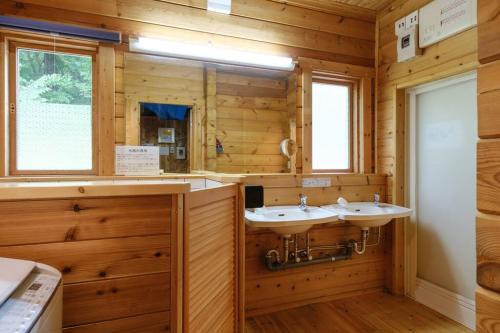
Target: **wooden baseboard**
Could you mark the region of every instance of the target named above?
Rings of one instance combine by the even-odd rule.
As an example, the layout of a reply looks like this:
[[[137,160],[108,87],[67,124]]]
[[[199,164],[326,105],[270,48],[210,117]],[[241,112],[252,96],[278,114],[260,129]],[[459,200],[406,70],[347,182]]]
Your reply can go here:
[[[418,278],[416,279],[415,294],[414,300],[434,310],[459,323],[473,330],[475,329],[475,322],[476,316],[475,301],[455,293],[449,291],[427,281]]]

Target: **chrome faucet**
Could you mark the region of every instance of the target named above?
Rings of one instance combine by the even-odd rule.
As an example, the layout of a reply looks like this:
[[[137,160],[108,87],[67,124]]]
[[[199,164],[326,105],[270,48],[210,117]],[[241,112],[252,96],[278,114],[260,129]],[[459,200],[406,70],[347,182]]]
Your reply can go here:
[[[377,206],[379,206],[380,202],[380,193],[376,192],[375,194],[374,192],[374,204]]]
[[[307,208],[307,196],[302,194],[300,194],[299,197],[299,208],[303,211],[305,211]]]

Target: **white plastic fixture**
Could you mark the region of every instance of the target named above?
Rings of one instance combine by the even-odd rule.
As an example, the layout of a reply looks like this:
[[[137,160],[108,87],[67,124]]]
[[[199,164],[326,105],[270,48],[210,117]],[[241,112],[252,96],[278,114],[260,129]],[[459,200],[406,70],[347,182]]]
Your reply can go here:
[[[310,229],[313,225],[334,222],[338,220],[337,213],[317,207],[308,206],[305,210],[301,210],[298,206],[274,206],[270,207],[257,208],[253,211],[249,210],[245,210],[245,223],[251,227],[258,228],[267,228],[281,235],[290,235],[305,232]]]
[[[207,10],[210,11],[226,14],[230,14],[231,10],[231,0],[207,0]]]
[[[133,52],[146,52],[152,54],[197,60],[201,60],[218,62],[236,65],[242,65],[281,70],[293,70],[294,66],[293,59],[290,57],[264,54],[217,47],[197,44],[193,44],[153,38],[141,37],[136,38],[130,38],[130,50]]]

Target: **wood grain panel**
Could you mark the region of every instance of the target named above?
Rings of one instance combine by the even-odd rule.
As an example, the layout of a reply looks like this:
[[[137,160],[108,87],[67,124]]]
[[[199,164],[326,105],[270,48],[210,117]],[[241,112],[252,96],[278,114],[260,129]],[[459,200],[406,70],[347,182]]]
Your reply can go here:
[[[290,127],[287,111],[287,85],[286,80],[279,78],[251,75],[246,75],[224,72],[217,72],[217,138],[223,143],[224,153],[217,155],[217,171],[231,173],[272,172],[287,172],[286,159],[280,154],[279,143],[285,138],[289,137]],[[228,101],[234,101],[234,97],[241,98],[244,103],[239,103],[238,107],[228,106]],[[264,102],[271,101],[272,105]]]
[[[496,333],[500,331],[500,294],[490,291],[484,289],[479,287],[476,291],[476,333]]]
[[[233,332],[237,330],[239,312],[238,289],[238,229],[239,214],[237,208],[237,185],[231,185],[218,188],[193,192],[187,197],[188,219],[185,230],[184,277],[184,330],[188,332]]]
[[[64,287],[63,296],[63,325],[67,326],[83,324],[128,317],[149,313],[170,310],[170,274],[166,273],[160,274],[145,275],[138,277],[131,277],[84,283],[71,284]]]
[[[483,287],[500,293],[500,216],[495,216],[483,214],[479,214],[477,218],[476,227],[477,268],[477,283]]]
[[[500,58],[500,41],[498,38],[500,31],[500,1],[496,0],[478,0],[478,37],[479,41],[478,46],[478,58],[481,63],[486,63]]]
[[[500,139],[493,139],[491,140],[480,140],[477,146],[477,209],[486,213],[500,214],[500,202],[498,199],[500,195]]]
[[[500,190],[499,176],[500,172],[500,138],[500,131],[498,127],[500,120],[497,97],[500,86],[500,81],[497,77],[500,73],[500,62],[495,60],[500,59],[500,44],[498,40],[500,1],[490,1],[478,0],[479,45],[478,49],[480,61],[484,64],[478,70],[478,88],[479,136],[482,138],[477,145],[477,209],[483,212],[478,214],[476,234],[477,260],[477,283],[488,290],[480,287],[476,291],[476,332],[481,333],[489,333],[500,332],[500,249],[498,245],[500,238],[500,202],[499,198]],[[488,215],[483,213],[495,214],[496,215]]]
[[[98,99],[97,103],[99,117],[98,121],[99,131],[99,175],[105,176],[114,175],[115,171],[115,91],[115,55],[113,46],[99,46],[97,57],[98,77]]]
[[[0,256],[21,259],[26,259],[47,264],[61,271],[66,284],[148,274],[170,272],[170,237],[164,235],[119,238],[85,241],[12,246],[0,247]]]
[[[154,197],[138,197],[66,200],[1,202],[0,228],[2,232],[0,239],[0,246],[71,241],[109,238],[116,237],[162,234],[170,233],[170,214],[171,196]],[[45,227],[40,231],[40,225]],[[12,221],[16,221],[15,225]]]
[[[5,201],[0,203],[3,213],[0,217],[0,256],[31,260],[48,264],[61,271],[63,278],[63,325],[67,332],[138,332],[137,326],[149,321],[141,332],[162,332],[176,330],[171,317],[176,315],[177,297],[169,292],[176,285],[170,274],[177,278],[178,264],[177,218],[172,224],[172,217],[177,216],[176,210],[172,209],[172,196],[158,196],[96,198],[53,200]],[[171,228],[175,233],[173,238],[170,232]],[[161,313],[163,319],[153,313]]]
[[[98,332],[113,333],[161,333],[170,332],[170,311],[164,311],[155,313],[142,315],[120,319],[113,320],[96,323],[64,328],[63,333],[94,333]]]

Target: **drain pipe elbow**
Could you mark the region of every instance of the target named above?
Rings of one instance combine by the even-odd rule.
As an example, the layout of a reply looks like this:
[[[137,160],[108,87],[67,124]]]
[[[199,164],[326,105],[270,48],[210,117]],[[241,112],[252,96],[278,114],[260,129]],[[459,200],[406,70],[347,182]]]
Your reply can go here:
[[[361,255],[365,253],[366,251],[368,238],[369,236],[369,231],[368,229],[364,229],[362,230],[361,239],[361,244],[360,246],[358,242],[352,240],[351,242],[353,245],[353,249],[356,254]]]

